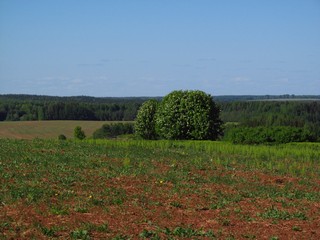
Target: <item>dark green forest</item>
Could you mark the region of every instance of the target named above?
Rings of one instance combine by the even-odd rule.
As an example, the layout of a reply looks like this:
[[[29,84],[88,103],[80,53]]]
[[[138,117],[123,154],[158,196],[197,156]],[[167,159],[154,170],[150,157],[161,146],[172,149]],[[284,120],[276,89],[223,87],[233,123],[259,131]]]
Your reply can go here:
[[[135,119],[138,110],[142,103],[152,98],[148,97],[143,97],[111,98],[113,97],[100,98],[83,96],[69,97],[58,97],[31,95],[0,95],[0,121],[52,120],[76,120],[131,121]],[[301,96],[287,95],[275,96],[267,95],[265,96],[219,96],[214,98],[221,110],[221,118],[226,125],[225,132],[232,128],[249,127],[292,127],[305,130],[313,134],[313,139],[319,140],[320,136],[320,96]],[[160,101],[161,97],[154,98]]]
[[[233,142],[241,142],[236,136],[242,135],[245,142],[253,136],[261,139],[263,135],[266,142],[278,142],[279,135],[294,136],[296,141],[320,141],[320,101],[313,100],[309,100],[299,101],[267,101],[263,100],[259,101],[247,101],[225,102],[220,102],[221,110],[221,117],[224,122],[227,123],[225,131],[226,138],[230,138],[230,136],[235,136],[232,139]],[[251,142],[259,142],[260,140],[255,139]],[[265,127],[267,129],[262,131],[261,127]],[[281,141],[285,143],[289,141]]]
[[[32,95],[0,95],[0,121],[15,121],[38,120],[86,120],[109,121],[129,121],[134,119],[138,110],[141,105],[147,98],[140,97],[130,98],[99,98],[83,96],[71,97],[56,97]]]
[[[266,126],[281,126],[304,127],[312,128],[320,126],[320,101],[313,101],[250,101],[236,102],[220,103],[221,109],[221,117],[224,122],[236,122],[249,127]]]

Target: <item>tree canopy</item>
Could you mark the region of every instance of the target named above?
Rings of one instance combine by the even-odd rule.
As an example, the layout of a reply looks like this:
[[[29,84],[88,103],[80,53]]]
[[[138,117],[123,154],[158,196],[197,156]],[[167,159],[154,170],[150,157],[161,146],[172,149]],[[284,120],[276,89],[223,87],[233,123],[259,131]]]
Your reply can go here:
[[[136,135],[137,135],[144,139],[156,139],[157,137],[155,126],[155,115],[157,111],[158,107],[158,101],[157,101],[153,99],[147,101],[140,107],[135,122],[135,129]]]
[[[136,133],[144,138],[149,139],[155,136],[152,134],[157,134],[158,137],[166,139],[183,139],[206,140],[216,140],[221,133],[221,126],[222,122],[219,117],[220,111],[219,107],[216,105],[211,96],[201,91],[174,91],[164,97],[158,106],[154,101],[150,101],[141,107],[138,113]]]

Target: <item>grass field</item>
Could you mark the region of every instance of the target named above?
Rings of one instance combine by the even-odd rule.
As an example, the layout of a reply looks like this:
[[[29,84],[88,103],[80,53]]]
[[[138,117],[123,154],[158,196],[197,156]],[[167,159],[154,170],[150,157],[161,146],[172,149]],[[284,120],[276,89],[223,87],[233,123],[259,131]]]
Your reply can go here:
[[[106,123],[111,123],[110,121],[104,122],[106,121],[19,121],[15,122],[0,122],[0,138],[21,139],[32,139],[36,138],[51,139],[57,139],[58,135],[63,134],[68,138],[73,138],[73,131],[76,126],[81,126],[85,133],[88,137],[92,136],[92,133]]]
[[[272,146],[243,146],[220,142],[194,141],[94,141],[22,140],[0,139],[0,239],[320,239],[320,144],[311,144],[307,143]]]

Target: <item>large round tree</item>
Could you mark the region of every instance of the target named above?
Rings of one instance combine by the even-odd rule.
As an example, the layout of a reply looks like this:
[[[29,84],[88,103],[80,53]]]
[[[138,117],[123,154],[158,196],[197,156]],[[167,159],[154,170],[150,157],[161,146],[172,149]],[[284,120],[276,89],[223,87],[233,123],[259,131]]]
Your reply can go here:
[[[220,119],[220,110],[213,100],[211,96],[201,91],[183,91],[174,91],[166,96],[165,96],[160,105],[156,114],[155,119],[156,132],[164,139],[185,139],[208,140],[216,140],[222,132],[221,129],[222,122]]]

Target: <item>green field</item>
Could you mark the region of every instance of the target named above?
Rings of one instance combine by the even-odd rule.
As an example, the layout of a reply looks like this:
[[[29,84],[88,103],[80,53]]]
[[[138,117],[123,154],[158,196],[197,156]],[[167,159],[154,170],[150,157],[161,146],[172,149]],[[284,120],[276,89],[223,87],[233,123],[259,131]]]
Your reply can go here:
[[[60,134],[64,134],[68,138],[73,138],[73,131],[76,126],[81,126],[85,133],[88,137],[92,136],[92,133],[103,125],[107,123],[111,123],[111,121],[70,121],[58,120],[56,121],[18,121],[14,122],[4,121],[0,122],[0,138],[21,139],[32,139],[36,138],[49,139],[56,139]]]
[[[115,141],[107,140],[65,141],[36,139],[32,140],[20,140],[0,139],[0,239],[320,239],[320,144],[305,143],[270,146],[244,146],[221,142],[197,141]]]

